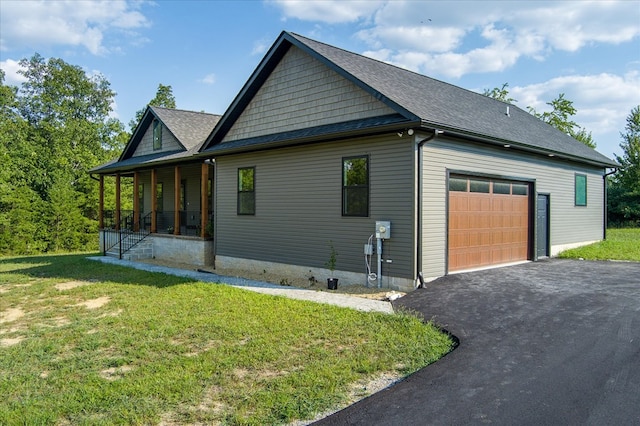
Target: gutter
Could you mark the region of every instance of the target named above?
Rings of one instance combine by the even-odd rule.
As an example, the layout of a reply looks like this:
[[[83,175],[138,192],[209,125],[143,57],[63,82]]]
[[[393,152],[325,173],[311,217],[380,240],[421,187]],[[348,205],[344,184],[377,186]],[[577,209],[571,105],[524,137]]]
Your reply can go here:
[[[433,123],[422,122],[423,126],[428,126],[432,128],[442,129],[449,135],[472,141],[481,142],[501,147],[508,144],[513,149],[519,149],[523,151],[560,159],[563,159],[589,165],[608,168],[611,167],[619,167],[618,163],[601,161],[550,150],[535,147],[514,141],[497,139],[470,132],[453,129]]]

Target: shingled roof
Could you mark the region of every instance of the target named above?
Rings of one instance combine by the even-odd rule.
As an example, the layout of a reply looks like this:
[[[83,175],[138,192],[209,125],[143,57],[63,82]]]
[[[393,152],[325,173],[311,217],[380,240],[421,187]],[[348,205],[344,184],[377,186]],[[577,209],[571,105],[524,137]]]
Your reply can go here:
[[[155,106],[150,106],[150,108],[158,119],[162,122],[183,146],[188,150],[198,149],[202,144],[220,119],[220,115],[183,110],[166,108]]]
[[[197,154],[208,136],[220,119],[221,115],[153,106],[149,106],[134,131],[130,139],[118,160],[114,160],[92,169],[91,172],[101,172],[131,169],[140,166],[153,163],[174,161],[184,159]],[[182,148],[181,150],[156,152],[148,155],[134,157],[133,155],[144,134],[155,118],[160,120],[168,130],[176,139]]]
[[[203,148],[212,152],[231,145],[216,145],[231,127],[244,108],[291,46],[295,46],[312,56],[395,110],[409,122],[417,123],[424,128],[443,130],[450,134],[495,144],[508,144],[513,147],[602,166],[613,167],[618,165],[610,159],[516,106],[392,65],[310,39],[297,34],[283,32],[240,92]],[[257,139],[249,144],[239,141],[233,145],[248,147],[265,143]]]

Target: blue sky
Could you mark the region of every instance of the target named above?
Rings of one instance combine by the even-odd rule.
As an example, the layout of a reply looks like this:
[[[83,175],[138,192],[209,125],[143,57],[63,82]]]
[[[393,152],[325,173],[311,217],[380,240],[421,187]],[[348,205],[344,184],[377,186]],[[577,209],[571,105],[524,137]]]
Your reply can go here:
[[[400,66],[478,92],[508,83],[511,96],[521,108],[533,107],[540,112],[548,110],[547,103],[563,92],[579,111],[574,120],[592,133],[600,152],[610,157],[615,153],[620,154],[620,134],[631,109],[640,103],[640,0],[606,1],[305,1],[165,1],[128,0],[96,1],[31,1],[1,0],[0,5],[0,67],[6,72],[6,84],[19,84],[18,61],[37,52],[46,58],[58,57],[91,73],[103,74],[117,93],[113,114],[126,124],[154,96],[159,83],[172,86],[178,108],[223,114],[269,48],[283,29]]]

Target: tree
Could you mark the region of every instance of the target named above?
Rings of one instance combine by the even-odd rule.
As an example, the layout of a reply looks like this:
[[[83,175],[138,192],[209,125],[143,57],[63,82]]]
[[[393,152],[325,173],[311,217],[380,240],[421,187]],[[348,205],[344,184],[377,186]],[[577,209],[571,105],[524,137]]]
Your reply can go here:
[[[501,88],[496,87],[490,90],[485,88],[483,95],[508,103],[512,104],[518,101],[513,98],[509,97],[509,93],[508,89],[509,83],[504,83]]]
[[[172,85],[167,85],[159,84],[155,97],[143,108],[137,111],[134,119],[131,120],[129,124],[130,129],[134,129],[140,121],[146,110],[147,106],[156,106],[168,108],[176,108],[175,98],[172,92]]]
[[[622,141],[619,145],[623,152],[622,156],[615,155],[617,162],[622,166],[616,176],[617,182],[630,190],[640,192],[640,104],[632,109],[627,118],[625,128],[626,132],[621,134]]]
[[[4,85],[4,74],[0,74],[0,154],[4,163],[0,173],[0,252],[29,253],[41,251],[86,249],[96,239],[98,184],[88,175],[88,170],[112,158],[122,147],[127,138],[123,124],[109,117],[115,93],[111,90],[109,82],[101,75],[87,75],[80,67],[71,65],[58,58],[45,59],[36,53],[32,58],[20,60],[21,72],[27,79],[19,88]]]
[[[551,125],[566,134],[573,137],[591,148],[595,148],[596,145],[592,138],[591,133],[582,128],[575,122],[571,119],[577,112],[572,102],[564,97],[564,93],[560,93],[558,97],[547,104],[552,107],[552,111],[540,113],[530,106],[528,108],[530,113],[545,122]]]
[[[618,225],[628,225],[640,226],[640,104],[631,110],[626,120],[625,133],[621,133],[622,142],[619,144],[623,152],[622,156],[614,155],[621,167],[613,177],[608,200],[609,215],[610,223]]]

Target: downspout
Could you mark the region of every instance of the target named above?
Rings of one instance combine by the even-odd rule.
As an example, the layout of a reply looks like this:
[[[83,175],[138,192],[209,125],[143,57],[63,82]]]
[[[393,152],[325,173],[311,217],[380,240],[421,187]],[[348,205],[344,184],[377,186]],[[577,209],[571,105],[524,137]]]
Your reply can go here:
[[[617,172],[618,168],[613,168],[612,171],[603,175],[603,182],[604,192],[603,196],[604,198],[603,215],[604,219],[603,230],[603,240],[606,240],[607,236],[608,214],[608,192],[607,177]],[[605,170],[606,172],[606,167]]]
[[[444,132],[434,128],[433,134],[417,142],[418,155],[417,174],[417,181],[415,186],[417,191],[417,206],[416,210],[417,218],[417,235],[416,254],[417,258],[416,267],[416,279],[419,283],[416,288],[420,288],[424,287],[424,283],[422,273],[422,183],[423,173],[422,169],[423,159],[423,151],[422,149],[424,144],[434,139],[439,134]]]

